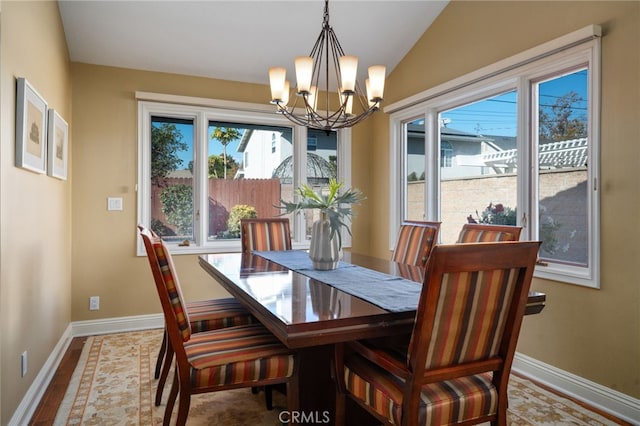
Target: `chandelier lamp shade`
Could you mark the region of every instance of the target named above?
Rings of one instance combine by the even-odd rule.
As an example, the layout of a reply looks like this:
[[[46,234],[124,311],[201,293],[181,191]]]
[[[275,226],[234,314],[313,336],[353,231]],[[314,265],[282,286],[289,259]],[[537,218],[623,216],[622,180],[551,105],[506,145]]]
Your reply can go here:
[[[277,110],[295,124],[328,132],[339,129],[353,126],[366,118],[379,109],[383,96],[386,68],[380,64],[368,67],[368,77],[365,83],[366,92],[362,91],[356,80],[358,61],[358,57],[345,54],[329,22],[328,0],[325,0],[322,29],[309,55],[295,58],[296,87],[291,106],[290,103],[291,84],[286,78],[286,69],[282,67],[273,67],[269,69],[269,75],[272,103],[276,105]],[[318,97],[321,101],[322,108],[318,108]],[[357,109],[357,114],[354,113],[354,105]]]

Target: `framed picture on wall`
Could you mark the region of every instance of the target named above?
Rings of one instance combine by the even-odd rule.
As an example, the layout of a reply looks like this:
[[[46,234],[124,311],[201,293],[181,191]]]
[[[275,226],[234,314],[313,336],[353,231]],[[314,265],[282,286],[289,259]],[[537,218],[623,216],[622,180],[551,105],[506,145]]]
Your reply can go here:
[[[46,132],[47,110],[47,103],[35,90],[28,82],[25,78],[17,78],[16,114],[16,166],[38,173],[45,173],[46,169],[46,156],[47,152],[46,147],[47,139]]]
[[[63,180],[67,180],[67,163],[68,141],[68,123],[53,109],[48,109],[48,125],[47,129],[48,149],[48,164],[47,171],[48,175]]]

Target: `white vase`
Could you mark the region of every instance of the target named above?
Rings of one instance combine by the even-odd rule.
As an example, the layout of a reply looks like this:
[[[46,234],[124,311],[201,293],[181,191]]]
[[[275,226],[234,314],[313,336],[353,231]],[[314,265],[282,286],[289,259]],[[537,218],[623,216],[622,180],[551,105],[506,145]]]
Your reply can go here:
[[[337,235],[330,239],[330,223],[325,213],[321,213],[321,218],[315,221],[312,226],[311,242],[310,246],[309,255],[314,269],[321,270],[332,270],[337,268],[341,257],[341,250],[339,246],[339,241]]]

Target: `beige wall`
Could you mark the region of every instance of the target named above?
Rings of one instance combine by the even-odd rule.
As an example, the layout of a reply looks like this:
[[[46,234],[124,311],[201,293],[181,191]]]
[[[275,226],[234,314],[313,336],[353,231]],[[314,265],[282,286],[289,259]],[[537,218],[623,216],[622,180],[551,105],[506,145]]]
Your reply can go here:
[[[154,73],[73,63],[74,145],[74,175],[83,177],[75,179],[73,189],[73,266],[72,321],[156,313],[160,313],[159,303],[146,257],[135,256],[136,229],[137,135],[137,104],[134,97],[136,91],[143,91],[268,104],[270,95],[268,87],[234,83],[172,74]],[[174,256],[187,300],[225,296],[226,292],[211,280],[198,265],[196,255]],[[108,196],[123,197],[123,212],[107,212],[106,205]],[[100,311],[88,311],[89,296],[100,296]]]
[[[67,48],[56,2],[23,2],[3,1],[0,26],[1,57],[0,88],[1,131],[0,172],[0,325],[0,381],[1,385],[0,424],[7,424],[24,395],[70,322],[71,262],[71,179],[63,181],[15,167],[15,113],[16,77],[25,77],[53,108],[71,124],[71,82]],[[20,376],[20,354],[26,350],[28,355],[28,371],[25,377]]]
[[[390,75],[386,83],[385,104],[390,104],[590,24],[599,24],[603,27],[602,54],[601,204],[602,261],[601,290],[592,290],[577,286],[541,280],[534,280],[533,288],[545,292],[548,298],[547,306],[541,315],[526,318],[517,350],[536,359],[636,398],[640,396],[640,287],[636,269],[640,255],[638,244],[640,230],[632,223],[640,208],[638,185],[640,181],[640,88],[639,84],[640,26],[640,2],[487,2],[453,1],[443,12]],[[388,257],[388,214],[389,139],[388,118],[380,114],[374,118],[374,136],[371,162],[375,167],[355,169],[358,181],[374,183],[367,193],[371,215],[371,241],[366,245],[357,244],[353,249]]]

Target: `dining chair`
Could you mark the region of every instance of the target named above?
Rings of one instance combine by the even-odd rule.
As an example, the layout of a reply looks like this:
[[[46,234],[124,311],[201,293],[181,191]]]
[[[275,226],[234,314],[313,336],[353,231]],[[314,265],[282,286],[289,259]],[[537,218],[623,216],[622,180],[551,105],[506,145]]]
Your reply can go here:
[[[519,240],[522,227],[517,226],[469,223],[468,223],[463,225],[457,241],[457,243],[491,242],[506,241],[517,241]]]
[[[334,362],[337,387],[336,410],[336,425],[344,424],[345,397],[349,397],[383,423],[408,426],[422,425],[475,424],[490,421],[492,425],[506,425],[507,395],[508,381],[540,241],[436,245],[427,264],[412,333],[405,337],[356,341],[336,345]]]
[[[189,313],[186,309],[179,282],[169,250],[162,239],[154,236],[144,228],[140,226],[140,233],[144,243],[157,291],[162,306],[169,341],[175,352],[176,363],[173,382],[165,410],[163,421],[164,425],[170,425],[174,404],[179,396],[176,425],[185,425],[187,419],[192,395],[236,388],[260,386],[284,383],[287,388],[287,409],[291,412],[297,411],[299,403],[298,396],[297,355],[279,341],[275,336],[259,323],[229,327],[195,333],[192,332]]]
[[[291,237],[289,219],[278,217],[276,218],[251,218],[241,219],[241,249],[242,253],[249,253],[255,250],[260,251],[267,251],[290,250],[292,249]]]
[[[248,254],[254,251],[274,251],[291,250],[292,246],[289,219],[280,217],[274,217],[270,218],[247,218],[241,219],[240,225],[241,237],[241,253]],[[268,386],[264,388],[266,405],[268,410],[273,409],[272,398],[273,387]],[[257,394],[258,389],[254,387],[252,391]]]
[[[185,308],[189,314],[190,326],[193,333],[240,325],[250,324],[259,322],[234,298],[230,298],[213,299],[185,302]],[[166,329],[165,330],[156,361],[154,378],[158,380],[154,403],[157,406],[161,405],[163,392],[170,369],[173,362],[174,354],[173,348],[169,341]],[[161,238],[149,229],[144,230],[155,238]]]
[[[393,262],[418,266],[425,266],[432,249],[437,242],[438,235],[441,222],[404,221],[400,227],[392,258]]]

